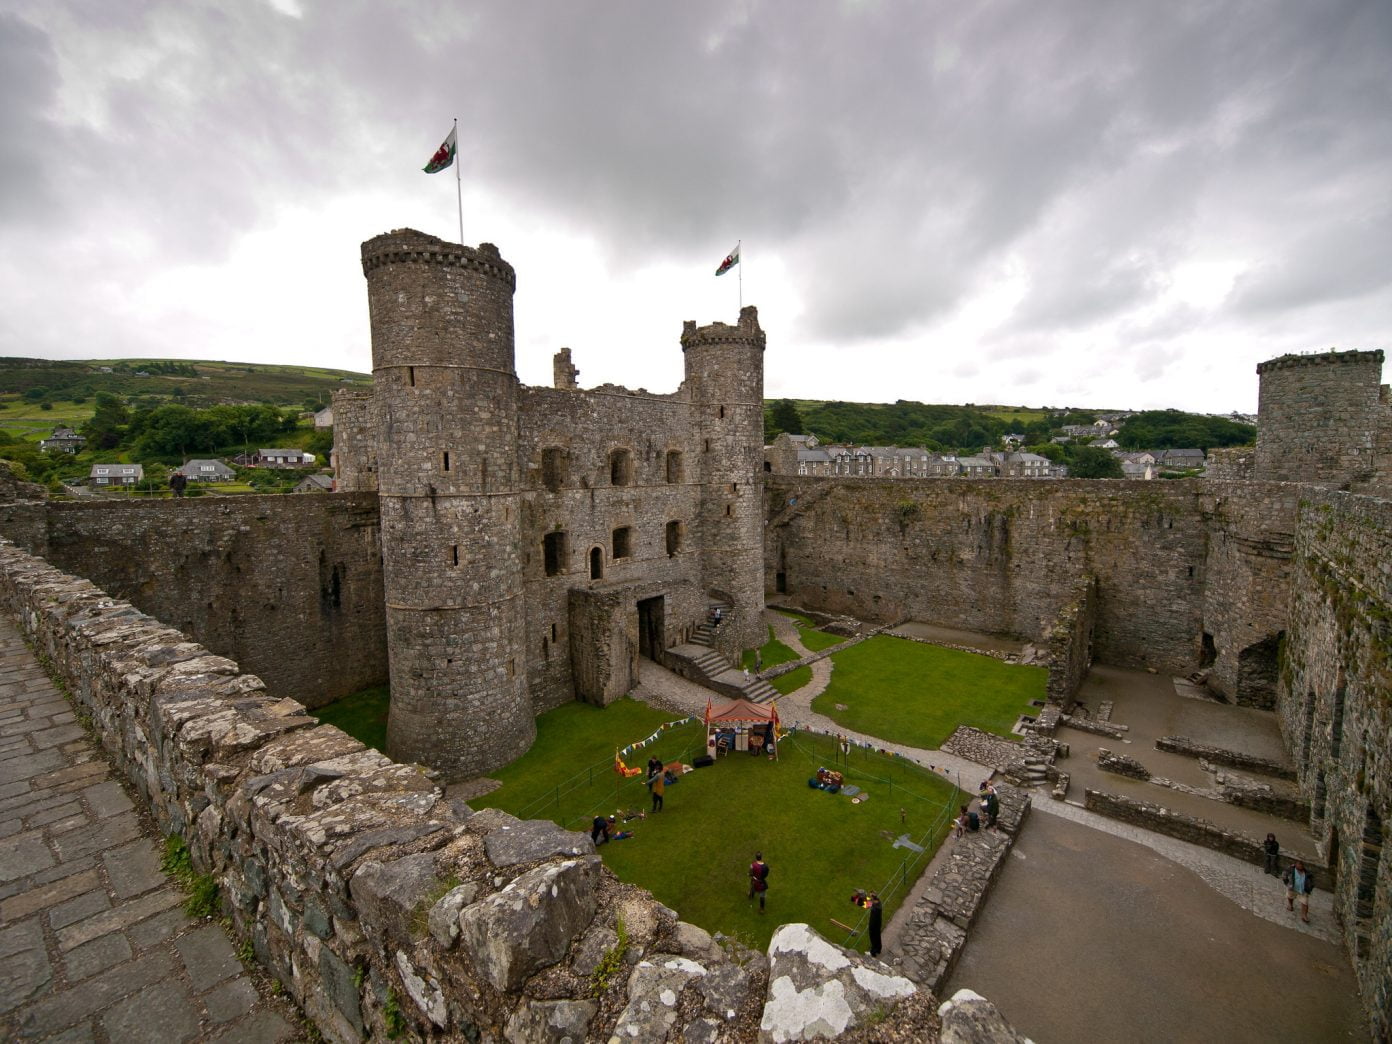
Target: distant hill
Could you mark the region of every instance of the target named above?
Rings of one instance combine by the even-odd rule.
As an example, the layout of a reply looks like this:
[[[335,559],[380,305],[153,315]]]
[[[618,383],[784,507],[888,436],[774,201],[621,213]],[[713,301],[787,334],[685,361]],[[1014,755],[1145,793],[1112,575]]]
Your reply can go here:
[[[222,404],[251,403],[308,407],[311,402],[328,405],[332,390],[346,384],[371,385],[371,375],[351,371],[299,366],[170,359],[52,360],[0,357],[0,399],[35,405],[47,401],[56,409],[74,403],[87,406],[85,413],[90,416],[92,398],[98,391],[116,394],[136,405],[154,405],[168,401],[199,407]]]
[[[1066,425],[1089,425],[1099,418],[1117,418],[1118,441],[1129,448],[1214,447],[1254,443],[1257,429],[1250,425],[1172,410],[1138,413],[1122,419],[1128,411],[1071,409],[1059,410],[1023,406],[926,404],[901,400],[890,404],[778,399],[765,402],[765,441],[770,441],[782,431],[815,434],[821,442],[860,445],[922,446],[940,452],[975,452],[986,446],[999,446],[1002,435],[1020,435],[1024,446],[1045,444]]]

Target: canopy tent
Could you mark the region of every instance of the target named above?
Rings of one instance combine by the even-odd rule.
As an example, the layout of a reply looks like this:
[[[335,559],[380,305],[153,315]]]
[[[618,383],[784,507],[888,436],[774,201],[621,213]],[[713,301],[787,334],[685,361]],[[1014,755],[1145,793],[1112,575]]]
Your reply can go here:
[[[707,732],[707,754],[712,757],[735,750],[757,753],[766,750],[772,756],[776,756],[778,733],[780,725],[776,704],[762,705],[743,699],[736,699],[717,707],[712,707],[709,700],[705,716]]]

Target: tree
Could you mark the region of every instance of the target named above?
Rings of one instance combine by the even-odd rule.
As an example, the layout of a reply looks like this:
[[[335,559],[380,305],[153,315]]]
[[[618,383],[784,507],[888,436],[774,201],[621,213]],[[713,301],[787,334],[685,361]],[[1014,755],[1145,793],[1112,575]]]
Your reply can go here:
[[[804,434],[803,420],[796,406],[791,400],[784,399],[774,404],[773,419],[775,425],[788,434],[793,435]]]
[[[95,408],[93,416],[83,427],[82,432],[88,440],[90,449],[107,450],[112,449],[120,444],[125,435],[126,426],[130,420],[129,411],[119,397],[110,393],[98,392],[95,397]]]
[[[1106,450],[1096,447],[1083,445],[1075,447],[1070,455],[1069,465],[1071,478],[1123,478],[1123,473],[1120,461]]]

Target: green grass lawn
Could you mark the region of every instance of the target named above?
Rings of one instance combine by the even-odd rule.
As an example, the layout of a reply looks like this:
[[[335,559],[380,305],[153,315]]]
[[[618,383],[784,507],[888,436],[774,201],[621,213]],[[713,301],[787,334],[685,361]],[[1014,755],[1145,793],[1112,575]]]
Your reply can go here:
[[[770,680],[769,684],[782,695],[786,695],[801,688],[812,680],[812,670],[810,666],[804,665]]]
[[[798,654],[775,637],[772,628],[768,627],[768,641],[758,650],[760,655],[763,667],[768,668],[798,659]],[[750,649],[743,652],[741,664],[743,668],[752,670],[754,666],[755,650]]]
[[[829,634],[818,630],[815,624],[810,618],[791,610],[777,610],[795,621],[801,643],[811,652],[818,652],[845,641],[845,637]]]
[[[1047,670],[1039,667],[1012,665],[986,656],[880,635],[833,655],[834,670],[829,688],[813,700],[813,708],[844,727],[889,741],[921,748],[937,748],[959,724],[967,724],[1007,737],[1020,714],[1032,712],[1031,701],[1044,698]]]
[[[777,762],[745,754],[730,755],[668,787],[664,812],[628,824],[635,837],[599,847],[601,857],[620,878],[644,887],[691,922],[712,931],[725,931],[763,950],[776,924],[804,920],[837,942],[847,937],[830,919],[855,926],[860,918],[848,898],[857,887],[884,893],[887,919],[907,892],[902,884],[888,895],[889,883],[917,877],[945,833],[958,801],[955,788],[944,779],[905,760],[856,749],[840,769],[870,797],[862,805],[806,786],[819,765],[834,766],[835,743],[825,736],[785,736]],[[538,739],[527,755],[494,774],[505,785],[472,804],[499,808],[525,818],[546,818],[587,833],[594,815],[651,807],[642,778],[621,779],[611,768],[615,749],[645,738],[672,715],[628,699],[602,709],[571,703],[538,718]],[[697,722],[665,731],[652,746],[632,753],[626,763],[641,768],[650,756],[689,763],[704,750],[704,728]],[[747,899],[747,867],[758,850],[770,865],[768,913],[761,917]],[[921,857],[891,844],[903,832],[928,848]],[[853,944],[866,947],[863,934]]]
[[[389,702],[389,687],[384,685],[360,691],[310,712],[323,723],[334,725],[365,744],[380,751],[385,751]]]

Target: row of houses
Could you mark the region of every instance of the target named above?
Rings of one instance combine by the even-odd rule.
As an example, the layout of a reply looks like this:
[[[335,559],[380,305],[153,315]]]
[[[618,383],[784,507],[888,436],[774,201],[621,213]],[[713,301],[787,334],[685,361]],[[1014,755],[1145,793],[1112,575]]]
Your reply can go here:
[[[313,466],[316,455],[299,450],[265,449],[253,454],[243,454],[233,458],[233,463],[244,467],[289,468]],[[133,487],[144,481],[144,467],[139,464],[101,463],[92,465],[89,474],[89,485],[105,487]],[[170,472],[181,474],[190,482],[223,483],[236,481],[236,470],[220,459],[193,459]]]
[[[823,445],[813,435],[789,435],[779,434],[771,446],[765,446],[765,470],[773,473],[824,476],[933,478],[956,477],[1001,477],[1046,478],[1067,476],[1067,469],[1037,454],[1018,450],[996,451],[986,450],[974,455],[941,454],[923,448]]]
[[[783,433],[765,448],[764,469],[770,473],[822,476],[925,478],[967,477],[972,478],[1067,478],[1068,468],[1036,453],[1014,449],[999,451],[984,449],[978,454],[962,455],[936,453],[923,448],[823,445],[813,435],[791,435]],[[1123,453],[1112,444],[1111,450],[1120,460],[1125,478],[1155,479],[1163,472],[1198,470],[1204,468],[1204,452],[1199,449],[1174,449]]]

